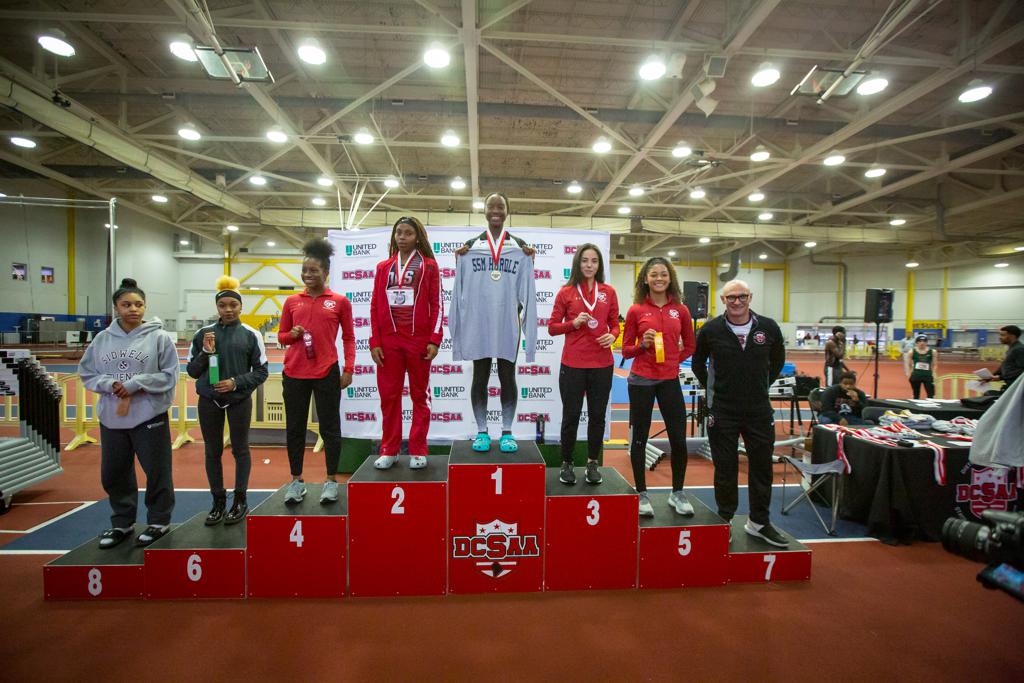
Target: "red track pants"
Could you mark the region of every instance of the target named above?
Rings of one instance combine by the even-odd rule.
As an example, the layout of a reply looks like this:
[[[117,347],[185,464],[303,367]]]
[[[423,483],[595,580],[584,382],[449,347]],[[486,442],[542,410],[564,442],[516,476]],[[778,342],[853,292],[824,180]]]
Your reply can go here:
[[[431,409],[429,384],[431,361],[424,359],[428,342],[426,338],[409,337],[401,334],[388,334],[382,338],[383,364],[377,371],[378,389],[383,417],[382,438],[379,451],[381,455],[398,455],[402,438],[402,394],[406,373],[409,378],[409,394],[413,404],[413,414],[409,437],[409,455],[428,455],[427,438],[431,417]]]

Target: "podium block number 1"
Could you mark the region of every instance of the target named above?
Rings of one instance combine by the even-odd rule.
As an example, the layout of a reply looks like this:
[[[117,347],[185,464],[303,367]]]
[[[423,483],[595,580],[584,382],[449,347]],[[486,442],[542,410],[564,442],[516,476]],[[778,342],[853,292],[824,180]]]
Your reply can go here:
[[[495,495],[502,495],[502,471],[501,467],[497,467],[493,474],[492,472],[491,478],[495,483]]]

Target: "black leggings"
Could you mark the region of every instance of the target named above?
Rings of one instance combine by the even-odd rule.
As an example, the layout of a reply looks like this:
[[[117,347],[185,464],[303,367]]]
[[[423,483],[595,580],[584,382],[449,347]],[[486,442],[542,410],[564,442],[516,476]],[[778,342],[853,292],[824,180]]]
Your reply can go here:
[[[222,462],[225,413],[228,422],[232,453],[235,460],[235,476],[234,497],[239,500],[245,500],[251,466],[251,458],[248,440],[252,406],[251,394],[241,401],[222,408],[213,400],[204,396],[199,397],[197,411],[205,448],[205,466],[211,492],[216,499],[224,499],[227,495],[224,487]]]
[[[471,403],[479,432],[487,432],[488,383],[491,372],[491,358],[473,360],[473,376],[471,388]],[[502,413],[502,425],[503,431],[511,431],[517,405],[516,363],[498,357],[497,365]]]
[[[588,443],[588,459],[596,461],[600,455],[604,437],[606,412],[612,386],[613,366],[601,368],[576,368],[562,364],[559,375],[559,387],[563,408],[560,437],[562,461],[572,463],[584,396],[586,394],[588,415],[587,437]]]
[[[286,441],[291,473],[294,478],[302,476],[311,395],[315,400],[316,412],[320,434],[324,444],[327,476],[336,475],[339,466],[341,450],[340,415],[340,372],[336,363],[325,376],[318,379],[307,379],[293,378],[282,372],[282,385],[286,419]]]
[[[646,491],[646,448],[651,424],[654,402],[657,401],[669,437],[673,492],[683,490],[687,460],[686,431],[686,410],[679,379],[673,378],[651,385],[629,384],[631,440],[630,445],[630,456],[636,491],[641,492]]]
[[[916,378],[912,377],[909,379],[913,392],[914,399],[920,398],[921,388],[924,387],[926,394],[928,398],[933,398],[935,394],[934,380],[932,379]]]

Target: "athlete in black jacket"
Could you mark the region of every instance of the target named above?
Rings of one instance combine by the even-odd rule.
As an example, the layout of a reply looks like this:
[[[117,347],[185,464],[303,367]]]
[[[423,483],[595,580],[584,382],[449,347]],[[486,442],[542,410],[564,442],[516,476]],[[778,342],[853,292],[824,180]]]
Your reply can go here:
[[[742,434],[749,464],[748,472],[750,516],[744,531],[779,547],[787,547],[787,540],[770,524],[769,514],[772,480],[772,458],[775,437],[774,411],[769,399],[769,387],[778,378],[785,361],[785,350],[780,328],[774,320],[754,314],[750,309],[751,293],[747,284],[740,280],[732,280],[722,287],[721,297],[726,313],[709,321],[698,332],[696,350],[692,359],[692,370],[706,390],[709,413],[707,425],[715,473],[714,482],[718,515],[730,521],[738,507],[738,438]]]

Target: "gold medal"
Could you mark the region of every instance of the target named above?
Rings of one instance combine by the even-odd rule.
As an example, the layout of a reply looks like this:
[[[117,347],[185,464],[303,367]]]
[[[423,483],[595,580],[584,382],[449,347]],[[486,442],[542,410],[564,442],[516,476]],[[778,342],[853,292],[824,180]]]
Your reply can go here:
[[[498,270],[492,270],[490,274],[490,278],[494,281],[496,282],[500,280],[502,275],[500,271]]]

